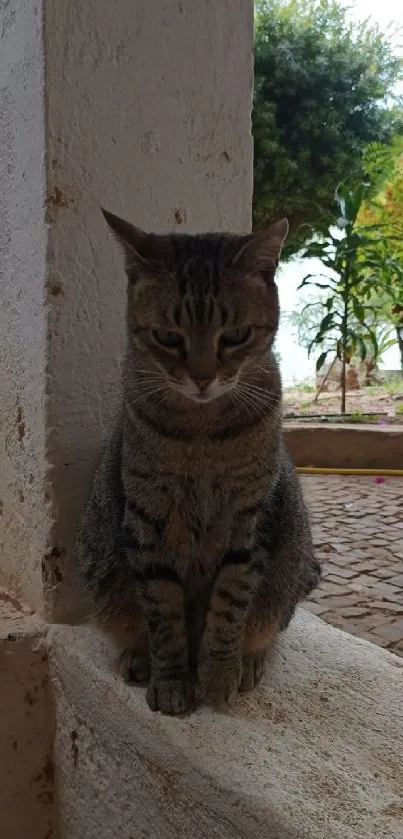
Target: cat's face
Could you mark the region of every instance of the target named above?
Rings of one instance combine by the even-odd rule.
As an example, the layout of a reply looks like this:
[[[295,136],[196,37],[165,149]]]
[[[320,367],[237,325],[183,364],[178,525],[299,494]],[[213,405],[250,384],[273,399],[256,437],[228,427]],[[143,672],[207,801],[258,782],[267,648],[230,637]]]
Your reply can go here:
[[[282,245],[288,230],[287,222],[283,220],[250,236],[236,236],[219,234],[160,236],[148,235],[106,212],[105,217],[125,250],[127,275],[129,279],[128,304],[128,325],[131,345],[135,350],[139,375],[149,381],[150,388],[170,389],[198,403],[207,403],[237,389],[246,381],[249,389],[274,340],[278,328],[279,312],[278,296],[274,276]]]

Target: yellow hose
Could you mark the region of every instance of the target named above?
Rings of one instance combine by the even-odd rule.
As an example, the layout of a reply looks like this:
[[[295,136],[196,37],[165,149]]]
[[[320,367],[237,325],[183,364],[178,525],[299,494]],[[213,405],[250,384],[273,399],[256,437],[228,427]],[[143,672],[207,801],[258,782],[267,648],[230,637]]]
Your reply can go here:
[[[371,476],[394,477],[403,477],[403,470],[397,469],[375,469],[339,468],[306,467],[297,467],[297,472],[301,474],[312,475],[338,475],[361,476]]]

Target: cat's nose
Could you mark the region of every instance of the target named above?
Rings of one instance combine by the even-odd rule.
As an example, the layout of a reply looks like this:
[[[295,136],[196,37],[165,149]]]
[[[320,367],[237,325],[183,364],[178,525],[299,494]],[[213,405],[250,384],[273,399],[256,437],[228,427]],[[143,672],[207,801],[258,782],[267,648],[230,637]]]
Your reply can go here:
[[[209,385],[213,382],[214,378],[215,377],[193,377],[193,379],[195,383],[201,392],[204,393],[207,389]]]

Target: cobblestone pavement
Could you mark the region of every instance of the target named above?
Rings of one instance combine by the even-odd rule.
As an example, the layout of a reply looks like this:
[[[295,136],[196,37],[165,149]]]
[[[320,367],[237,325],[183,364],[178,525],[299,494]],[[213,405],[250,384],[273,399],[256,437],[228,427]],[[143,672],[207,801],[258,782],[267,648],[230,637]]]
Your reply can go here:
[[[374,478],[327,476],[304,476],[301,480],[310,512],[314,541],[318,557],[322,563],[323,577],[321,584],[304,605],[310,611],[343,630],[386,648],[403,657],[403,478],[387,478],[384,483],[376,483]]]

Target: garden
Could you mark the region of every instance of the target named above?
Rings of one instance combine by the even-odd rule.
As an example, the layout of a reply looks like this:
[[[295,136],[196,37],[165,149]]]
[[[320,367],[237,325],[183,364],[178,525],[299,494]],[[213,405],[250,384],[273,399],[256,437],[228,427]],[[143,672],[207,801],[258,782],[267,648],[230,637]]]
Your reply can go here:
[[[385,32],[369,21],[356,21],[346,6],[331,0],[263,0],[256,5],[255,82],[253,126],[255,146],[254,225],[258,225],[267,216],[275,218],[285,214],[290,220],[290,234],[283,256],[288,263],[297,259],[302,267],[299,302],[287,318],[299,344],[315,360],[316,381],[299,382],[285,391],[284,414],[286,419],[403,424],[403,140],[402,61],[397,29],[392,26]],[[392,347],[399,362],[393,370],[384,370],[383,358]]]

